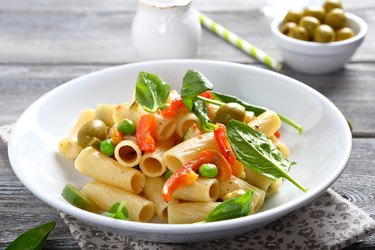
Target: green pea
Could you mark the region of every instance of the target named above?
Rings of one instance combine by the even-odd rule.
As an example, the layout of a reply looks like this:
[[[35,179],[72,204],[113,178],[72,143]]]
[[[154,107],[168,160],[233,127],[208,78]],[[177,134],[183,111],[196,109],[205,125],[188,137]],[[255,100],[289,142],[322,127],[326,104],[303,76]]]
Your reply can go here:
[[[164,179],[167,180],[173,173],[171,170],[167,170],[164,175]]]
[[[201,175],[203,177],[213,178],[217,176],[218,172],[217,166],[215,164],[207,163],[206,164],[202,164],[199,168],[198,173],[199,171],[199,175]]]
[[[104,154],[108,156],[113,156],[115,148],[115,146],[111,140],[112,139],[107,139],[103,141],[102,141],[100,145],[100,151]]]
[[[134,124],[131,120],[127,119],[124,119],[118,124],[117,129],[121,132],[126,135],[134,135],[136,131],[136,128]]]

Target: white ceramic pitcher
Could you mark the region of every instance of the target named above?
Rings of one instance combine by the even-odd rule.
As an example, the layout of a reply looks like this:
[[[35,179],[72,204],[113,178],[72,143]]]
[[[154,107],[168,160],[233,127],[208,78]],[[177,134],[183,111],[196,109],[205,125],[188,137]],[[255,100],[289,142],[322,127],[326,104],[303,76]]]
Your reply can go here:
[[[141,60],[165,59],[184,58],[192,58],[196,55],[201,36],[201,28],[197,14],[191,6],[191,0],[138,0],[138,8],[132,23],[131,35],[133,44]]]

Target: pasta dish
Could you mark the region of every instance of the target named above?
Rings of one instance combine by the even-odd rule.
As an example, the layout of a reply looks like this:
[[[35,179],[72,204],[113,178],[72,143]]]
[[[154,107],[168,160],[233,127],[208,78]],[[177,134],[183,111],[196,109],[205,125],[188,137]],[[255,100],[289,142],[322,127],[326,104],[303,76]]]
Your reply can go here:
[[[281,138],[280,129],[282,122],[293,127],[301,133],[302,129],[300,125],[283,115],[269,109],[248,103],[236,97],[215,91],[212,83],[201,73],[195,70],[188,70],[184,76],[181,91],[171,90],[170,85],[154,74],[140,71],[135,87],[133,100],[118,104],[99,103],[94,110],[90,108],[82,110],[74,126],[67,136],[58,141],[59,153],[74,161],[74,167],[80,173],[93,179],[80,188],[67,184],[62,192],[64,199],[76,207],[116,219],[144,222],[152,222],[156,218],[164,223],[176,224],[189,223],[203,223],[231,219],[250,215],[258,212],[267,197],[276,193],[284,178],[303,191],[308,190],[287,173],[296,162],[288,160],[289,150]]]

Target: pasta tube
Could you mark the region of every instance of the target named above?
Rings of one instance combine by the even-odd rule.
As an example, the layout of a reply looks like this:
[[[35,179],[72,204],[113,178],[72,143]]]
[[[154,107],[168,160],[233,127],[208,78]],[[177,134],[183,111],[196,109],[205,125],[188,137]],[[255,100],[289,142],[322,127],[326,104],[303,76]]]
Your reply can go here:
[[[192,201],[211,202],[216,201],[219,197],[220,192],[219,183],[217,179],[213,178],[209,178],[199,177],[196,182],[192,185],[190,186],[186,186],[178,189],[172,194],[172,198],[179,199],[187,201]]]
[[[168,224],[175,224],[194,223],[199,222],[204,220],[207,214],[211,212],[217,205],[221,204],[221,202],[188,202],[184,203],[177,203],[169,204],[168,209]]]
[[[265,192],[267,196],[277,192],[282,182],[282,178],[281,177],[276,180],[275,181],[247,167],[245,168],[246,176],[245,180],[248,182],[252,185],[257,187]]]
[[[251,213],[257,212],[263,204],[264,202],[265,196],[265,192],[262,190],[254,186],[243,180],[232,175],[230,179],[226,181],[220,182],[220,198],[224,200],[224,197],[228,194],[238,190],[241,190],[245,192],[249,190],[250,189],[254,191],[251,207]]]
[[[280,151],[283,156],[287,158],[289,157],[289,152],[290,152],[288,147],[282,142],[274,135],[273,135],[271,136],[270,137],[270,138],[273,143]]]
[[[246,175],[246,176],[244,180],[251,184],[252,185],[257,187],[265,192],[268,190],[273,180],[255,171],[248,167],[246,167],[244,168]]]
[[[156,133],[156,137],[158,141],[164,141],[171,137],[172,136],[176,129],[176,119],[175,117],[165,118],[162,116],[158,114],[155,114],[155,118],[157,126]]]
[[[219,151],[216,143],[214,137],[213,132],[199,135],[183,142],[173,147],[164,153],[163,157],[167,166],[170,170],[174,172],[182,167],[184,163],[190,160],[196,156],[204,150],[209,149],[213,149]]]
[[[141,117],[142,116],[148,113],[141,108],[138,103],[139,102],[134,102],[131,104],[127,103],[123,103],[116,107],[113,113],[113,119],[115,123],[117,123],[121,122],[124,118],[130,119],[138,128],[138,124]]]
[[[101,103],[97,105],[95,112],[95,118],[98,119],[102,120],[108,127],[112,127],[114,125],[113,116],[113,112],[116,107],[114,104],[107,104]]]
[[[137,170],[132,168],[126,168],[122,167],[119,163],[109,157],[108,157],[91,147],[88,147],[83,150],[79,154],[75,161],[75,168],[80,172],[93,178],[97,180],[114,186],[136,194],[140,193],[143,189],[145,184],[145,178],[144,174]]]
[[[126,202],[125,206],[129,213],[130,220],[135,221],[139,221],[144,222],[148,221],[152,219],[154,214],[154,203],[142,197],[112,186],[98,181],[93,181],[88,183],[83,187],[82,192],[86,194],[88,198],[95,202],[99,207],[101,209],[107,211],[111,208],[112,205],[118,202],[125,200]]]
[[[148,152],[143,154],[140,161],[139,166],[142,172],[147,176],[152,177],[156,177],[160,176],[164,174],[167,168],[165,161],[163,157],[164,153],[171,147],[170,144],[171,144],[169,140],[164,142],[156,148],[154,152]]]
[[[146,181],[144,189],[144,193],[146,198],[154,203],[155,207],[155,212],[159,218],[163,221],[167,221],[168,217],[168,203],[165,202],[161,192],[161,190],[164,184],[164,178],[162,177],[146,177]]]
[[[180,113],[177,115],[177,119],[176,130],[177,134],[182,138],[187,130],[194,124],[198,125],[199,128],[200,124],[200,121],[198,117],[193,113],[187,112],[189,113]]]
[[[80,115],[73,128],[70,132],[69,135],[59,141],[58,146],[58,148],[59,152],[69,159],[75,159],[82,150],[83,149],[78,143],[77,135],[80,128],[87,122],[94,119],[95,117],[95,110],[91,109],[86,109],[82,111],[81,111]]]
[[[262,132],[268,137],[272,135],[279,129],[281,125],[281,121],[279,117],[276,112],[270,110],[266,110],[266,111],[258,116],[249,123],[247,124],[252,127]]]
[[[119,164],[125,167],[133,167],[137,166],[140,162],[141,160],[142,152],[139,147],[134,140],[124,140],[122,141],[116,145],[114,152],[114,156],[116,160],[117,160]]]
[[[74,159],[75,159],[82,150],[84,148],[78,144],[78,140],[76,135],[71,135],[64,138],[59,141],[58,146],[59,152],[69,159],[73,160]]]

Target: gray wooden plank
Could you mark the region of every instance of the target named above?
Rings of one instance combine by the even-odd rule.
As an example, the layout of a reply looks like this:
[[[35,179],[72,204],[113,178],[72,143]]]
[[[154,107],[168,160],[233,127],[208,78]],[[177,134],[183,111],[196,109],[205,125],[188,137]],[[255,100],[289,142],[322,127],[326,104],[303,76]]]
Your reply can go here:
[[[41,63],[120,63],[138,61],[137,55],[131,42],[130,33],[131,22],[135,11],[134,2],[124,2],[116,1],[106,4],[97,0],[90,4],[85,1],[70,1],[66,3],[62,1],[37,1],[36,5],[26,5],[8,0],[0,2],[0,29],[3,33],[0,37],[0,62],[9,63],[20,62]],[[281,55],[272,37],[269,26],[271,20],[257,10],[251,11],[236,11],[232,12],[222,11],[208,11],[207,14],[222,24],[245,38],[277,59],[281,60]],[[204,31],[197,58],[216,59],[246,63],[252,63],[256,61],[206,30]],[[351,61],[374,61],[375,48],[371,45],[374,40],[374,33],[371,28],[364,43],[359,49]],[[375,1],[366,1],[367,5],[349,5],[353,12],[361,16],[370,23],[374,22]]]

